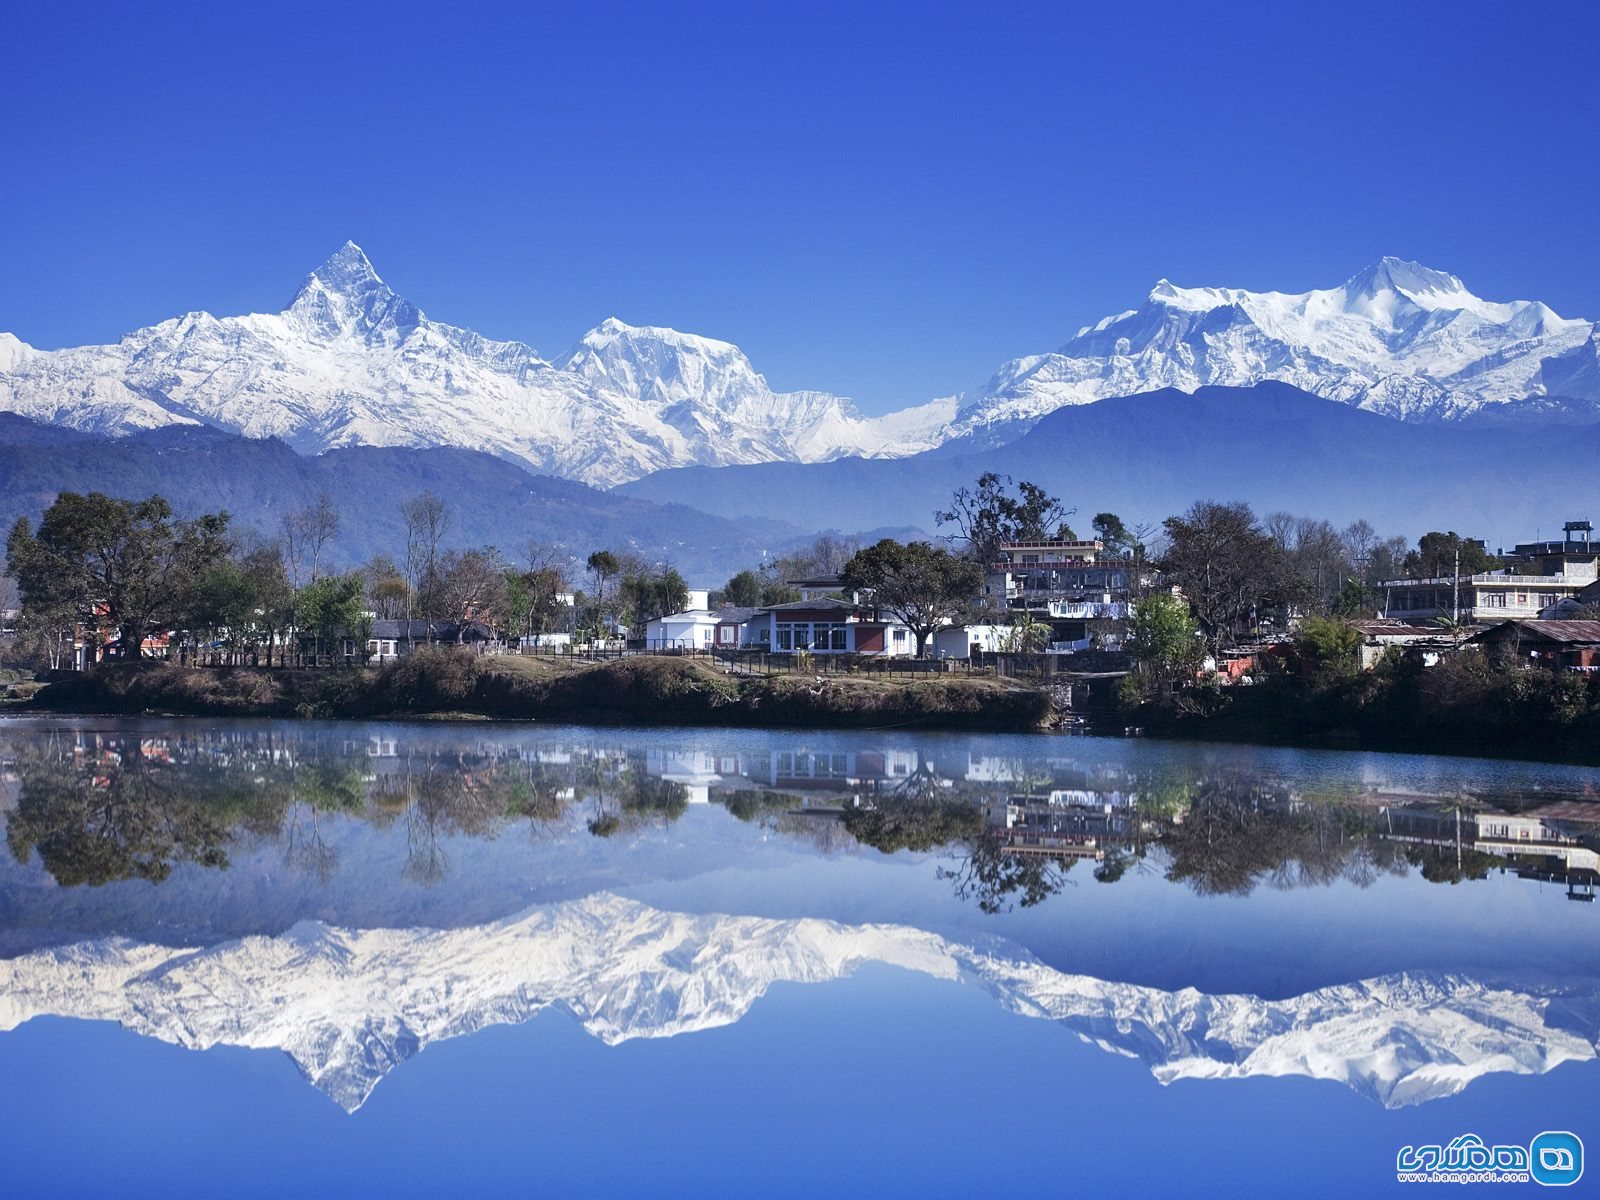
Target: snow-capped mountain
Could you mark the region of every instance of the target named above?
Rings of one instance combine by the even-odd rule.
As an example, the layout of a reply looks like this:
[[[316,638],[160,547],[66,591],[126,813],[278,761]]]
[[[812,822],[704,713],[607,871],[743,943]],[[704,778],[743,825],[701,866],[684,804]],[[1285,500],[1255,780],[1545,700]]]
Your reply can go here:
[[[359,1107],[386,1074],[430,1043],[493,1025],[525,1021],[548,1006],[563,1009],[608,1045],[643,1037],[667,1037],[736,1023],[775,982],[825,982],[874,962],[982,988],[1011,1012],[1057,1021],[1086,1042],[1146,1062],[1160,1081],[1294,1075],[1339,1081],[1391,1108],[1454,1094],[1485,1073],[1543,1073],[1564,1062],[1595,1059],[1600,993],[1590,986],[1525,990],[1455,976],[1397,975],[1332,987],[1284,1000],[1157,989],[1061,973],[1004,942],[977,949],[911,927],[669,913],[609,894],[596,894],[472,928],[347,930],[304,921],[280,936],[244,938],[197,950],[107,939],[0,960],[0,1031],[43,1014],[115,1022],[141,1034],[198,1050],[218,1044],[283,1050],[312,1083],[349,1111]]]
[[[735,346],[666,329],[636,328],[608,319],[558,364],[519,342],[498,341],[430,319],[383,282],[359,247],[349,242],[309,276],[283,312],[219,318],[197,311],[127,335],[115,344],[43,352],[0,333],[0,409],[88,431],[122,433],[174,423],[205,423],[254,437],[279,437],[306,454],[349,445],[470,447],[518,460],[537,470],[605,486],[673,465],[821,459],[902,449],[949,419],[953,404],[890,418],[866,419],[846,400],[817,392],[775,394]]]
[[[349,242],[307,278],[285,311],[221,319],[199,311],[130,333],[113,345],[42,351],[0,332],[0,409],[83,430],[118,434],[168,424],[203,423],[251,436],[277,436],[306,454],[348,445],[457,446],[486,450],[541,471],[605,486],[671,467],[911,455],[968,435],[1010,441],[1055,408],[1161,389],[1283,381],[1320,396],[1415,422],[1454,419],[1492,411],[1507,420],[1600,419],[1600,325],[1560,317],[1539,301],[1489,302],[1476,296],[1454,275],[1386,257],[1335,288],[1292,294],[1157,284],[1142,306],[1088,325],[1056,352],[1013,360],[978,390],[870,419],[841,397],[812,391],[775,393],[736,345],[609,318],[554,362],[520,342],[498,341],[433,320],[383,283],[360,248]]]
[[[1291,294],[1223,288],[1183,288],[1161,279],[1141,306],[1088,325],[1057,351],[1008,362],[980,391],[966,395],[947,437],[1027,425],[1059,407],[1172,387],[1189,393],[1204,385],[1240,386],[1276,379],[1320,396],[1407,420],[1455,419],[1494,405],[1547,395],[1589,402],[1600,418],[1600,381],[1595,368],[1598,326],[1586,320],[1563,319],[1539,301],[1490,302],[1473,295],[1457,276],[1387,256],[1334,288]]]

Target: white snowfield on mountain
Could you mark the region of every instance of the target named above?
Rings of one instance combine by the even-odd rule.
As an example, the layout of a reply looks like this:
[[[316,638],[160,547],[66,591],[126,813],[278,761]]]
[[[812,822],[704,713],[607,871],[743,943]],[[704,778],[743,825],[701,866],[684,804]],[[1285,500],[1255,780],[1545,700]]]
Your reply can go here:
[[[825,983],[874,962],[983,989],[1011,1012],[1055,1021],[1090,1044],[1146,1062],[1159,1081],[1291,1075],[1338,1081],[1391,1108],[1457,1093],[1483,1074],[1540,1074],[1564,1062],[1595,1059],[1598,993],[1593,985],[1525,991],[1457,976],[1403,974],[1321,989],[1285,1000],[1159,989],[1065,974],[1004,943],[976,949],[911,927],[671,913],[606,893],[534,909],[473,928],[346,930],[306,920],[278,937],[252,936],[194,950],[110,938],[0,960],[0,1031],[42,1015],[112,1021],[132,1031],[196,1050],[222,1044],[284,1051],[315,1086],[350,1112],[358,1108],[387,1073],[434,1041],[529,1019],[549,1006],[565,1011],[607,1045],[644,1037],[669,1037],[736,1023],[776,982]]]
[[[879,417],[866,417],[847,399],[817,391],[774,392],[736,345],[667,329],[606,320],[555,362],[520,342],[498,341],[431,319],[383,283],[360,248],[348,243],[308,277],[284,312],[220,318],[198,311],[126,335],[114,345],[42,351],[0,332],[0,409],[94,433],[122,434],[172,424],[206,424],[249,436],[280,438],[305,454],[351,445],[467,447],[489,451],[541,471],[608,487],[667,467],[911,455],[969,433],[1016,437],[1055,408],[1162,388],[1283,381],[1325,397],[1411,420],[1454,419],[1508,401],[1550,396],[1600,404],[1600,337],[1591,321],[1563,319],[1539,302],[1492,303],[1474,296],[1455,276],[1385,257],[1338,287],[1293,295],[1157,284],[1143,305],[1085,328],[1060,350],[1008,362],[984,387]]]

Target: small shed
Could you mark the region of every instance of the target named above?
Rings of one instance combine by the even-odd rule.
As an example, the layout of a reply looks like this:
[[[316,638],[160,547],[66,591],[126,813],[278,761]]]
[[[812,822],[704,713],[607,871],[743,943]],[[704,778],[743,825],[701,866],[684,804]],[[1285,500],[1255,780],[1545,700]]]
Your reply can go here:
[[[1589,671],[1600,670],[1600,620],[1509,620],[1493,626],[1470,639],[1471,643],[1556,667]]]

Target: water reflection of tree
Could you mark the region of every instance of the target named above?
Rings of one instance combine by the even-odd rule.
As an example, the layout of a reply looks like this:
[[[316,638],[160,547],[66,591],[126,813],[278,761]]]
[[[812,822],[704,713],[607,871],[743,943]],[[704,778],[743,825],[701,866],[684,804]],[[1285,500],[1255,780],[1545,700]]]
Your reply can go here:
[[[688,790],[683,784],[648,774],[642,767],[631,766],[594,793],[595,814],[588,824],[589,832],[598,837],[611,837],[622,831],[673,823],[687,810]]]
[[[1020,852],[1005,842],[998,831],[987,828],[985,811],[976,796],[951,792],[948,784],[931,788],[924,784],[876,798],[871,805],[845,809],[840,823],[859,842],[883,852],[927,851],[950,846],[956,851],[958,865],[937,867],[940,877],[950,880],[959,899],[974,901],[983,912],[1002,912],[1016,902],[1029,908],[1062,890],[1073,861],[1063,856]]]
[[[1491,869],[1505,865],[1505,860],[1469,847],[1451,846],[1409,846],[1405,853],[1405,862],[1417,868],[1421,877],[1430,882],[1454,884],[1467,880],[1486,879]]]
[[[62,886],[98,885],[125,879],[164,880],[177,862],[194,862],[208,867],[226,868],[234,812],[226,797],[215,797],[202,781],[189,779],[144,756],[136,739],[118,749],[76,758],[47,750],[23,750],[16,761],[20,783],[17,807],[7,822],[7,844],[17,861],[24,864],[36,849],[46,870]]]
[[[282,817],[281,828],[285,861],[295,867],[309,872],[325,883],[332,877],[338,865],[338,853],[325,838],[323,814],[355,814],[364,808],[365,759],[342,758],[314,758],[304,762],[295,762],[287,769],[287,784],[292,799]]]
[[[7,822],[7,845],[22,863],[37,849],[46,870],[63,885],[106,883],[123,879],[162,880],[182,861],[226,869],[229,846],[242,837],[280,844],[287,863],[327,881],[339,865],[330,827],[339,820],[363,819],[383,828],[402,819],[408,840],[407,874],[425,883],[441,879],[449,866],[442,839],[453,834],[490,838],[517,819],[538,830],[562,817],[573,795],[571,765],[551,766],[512,755],[473,752],[421,753],[384,760],[378,772],[364,745],[304,739],[275,732],[228,735],[114,736],[70,735],[17,746],[18,802]]]
[[[972,840],[955,868],[939,867],[939,875],[952,881],[957,898],[974,901],[982,912],[993,914],[1009,910],[1014,903],[1026,908],[1035,906],[1061,891],[1069,881],[1067,877],[1076,860],[1063,856],[1018,852],[992,831]]]
[[[1198,894],[1248,894],[1262,881],[1279,888],[1325,885],[1344,878],[1365,887],[1386,871],[1405,870],[1404,860],[1392,844],[1379,840],[1368,816],[1359,810],[1321,802],[1308,802],[1277,785],[1259,781],[1207,780],[1196,789],[1180,821],[1171,821],[1161,832],[1161,844],[1168,857],[1167,879],[1188,883]]]
[[[886,799],[869,806],[845,809],[842,820],[845,829],[860,842],[887,854],[902,850],[922,851],[978,838],[982,833],[985,820],[983,810],[972,799],[939,795],[915,795]]]

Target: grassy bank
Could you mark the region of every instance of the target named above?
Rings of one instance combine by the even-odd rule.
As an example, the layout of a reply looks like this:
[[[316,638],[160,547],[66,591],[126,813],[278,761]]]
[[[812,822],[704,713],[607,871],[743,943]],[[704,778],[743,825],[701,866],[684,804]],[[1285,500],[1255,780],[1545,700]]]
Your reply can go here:
[[[938,675],[897,681],[849,676],[776,675],[765,677],[732,676],[705,662],[688,658],[640,656],[594,664],[555,659],[474,656],[459,650],[427,650],[376,669],[335,671],[187,668],[156,662],[111,665],[48,685],[27,704],[33,710],[129,714],[158,713],[217,716],[362,718],[445,715],[577,722],[859,728],[901,726],[926,729],[1027,730],[1045,727],[1053,715],[1050,697],[1037,689],[997,679]]]

